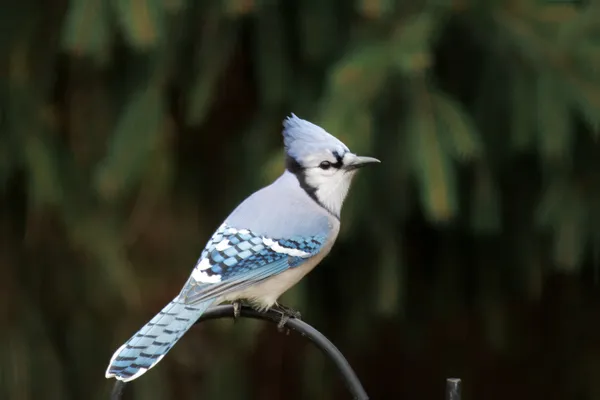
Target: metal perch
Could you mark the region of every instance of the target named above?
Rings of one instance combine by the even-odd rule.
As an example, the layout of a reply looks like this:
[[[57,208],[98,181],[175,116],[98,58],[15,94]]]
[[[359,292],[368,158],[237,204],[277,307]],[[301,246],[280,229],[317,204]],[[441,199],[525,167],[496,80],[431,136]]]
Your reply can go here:
[[[446,381],[446,400],[461,400],[461,380],[456,378],[448,378]]]
[[[369,398],[357,376],[341,352],[322,334],[310,325],[296,318],[291,318],[286,322],[285,327],[306,337],[326,355],[336,366],[343,379],[348,390],[356,400],[368,400]],[[243,305],[240,309],[240,317],[263,320],[278,324],[281,319],[281,313],[270,310],[266,312],[260,312]],[[221,305],[207,310],[198,320],[196,324],[206,320],[225,318],[233,318],[234,312],[233,306],[229,305]],[[112,389],[111,400],[120,400],[126,383],[121,381],[117,381]]]

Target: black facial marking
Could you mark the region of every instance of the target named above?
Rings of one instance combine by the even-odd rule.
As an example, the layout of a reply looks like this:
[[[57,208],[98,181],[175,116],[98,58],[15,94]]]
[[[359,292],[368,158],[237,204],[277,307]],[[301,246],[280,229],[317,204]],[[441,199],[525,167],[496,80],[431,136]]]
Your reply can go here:
[[[333,151],[332,153],[336,159],[336,163],[330,165],[333,167],[337,169],[338,169],[342,168],[343,164],[343,153],[341,156],[337,151]]]
[[[302,189],[316,202],[321,205],[316,196],[316,188],[312,187],[307,184],[306,180],[305,169],[293,157],[287,156],[286,159],[286,169],[290,172],[294,174],[297,178]]]
[[[296,174],[302,171],[303,169],[296,159],[290,156],[286,156],[285,163],[286,169],[290,172],[294,174]]]

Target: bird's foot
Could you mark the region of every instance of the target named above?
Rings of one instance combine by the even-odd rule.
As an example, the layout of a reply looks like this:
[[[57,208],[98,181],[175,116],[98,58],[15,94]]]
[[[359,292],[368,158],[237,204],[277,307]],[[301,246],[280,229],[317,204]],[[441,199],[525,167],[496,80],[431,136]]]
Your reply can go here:
[[[298,311],[278,303],[277,303],[271,308],[275,311],[284,315],[288,316],[288,318],[302,319],[301,318],[301,313]]]
[[[283,332],[285,324],[289,321],[290,318],[301,319],[301,314],[297,311],[288,307],[276,303],[271,309],[277,313],[281,314],[281,318],[277,325],[278,332]]]
[[[286,315],[282,314],[281,318],[278,324],[277,325],[277,330],[281,333],[283,333],[284,332],[285,324],[289,321],[290,317]],[[290,331],[286,332],[289,333],[289,332]]]
[[[240,317],[241,313],[242,302],[239,300],[235,300],[237,301],[233,301],[232,303],[234,314],[233,313],[234,322]]]

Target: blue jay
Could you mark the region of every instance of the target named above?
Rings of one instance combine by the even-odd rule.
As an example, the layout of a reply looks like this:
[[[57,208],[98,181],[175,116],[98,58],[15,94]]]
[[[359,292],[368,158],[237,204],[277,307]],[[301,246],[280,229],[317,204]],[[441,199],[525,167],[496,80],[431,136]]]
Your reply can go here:
[[[210,306],[225,302],[233,302],[237,311],[241,300],[245,300],[258,310],[281,307],[286,313],[291,311],[277,304],[277,299],[315,267],[330,251],[339,232],[341,208],[357,169],[366,165],[379,162],[376,158],[356,156],[340,141],[318,126],[291,114],[283,123],[283,134],[286,156],[286,168],[282,175],[271,184],[257,191],[242,202],[217,229],[204,248],[190,276],[180,293],[142,328],[113,354],[105,375],[126,382],[136,379],[158,363],[183,335]]]

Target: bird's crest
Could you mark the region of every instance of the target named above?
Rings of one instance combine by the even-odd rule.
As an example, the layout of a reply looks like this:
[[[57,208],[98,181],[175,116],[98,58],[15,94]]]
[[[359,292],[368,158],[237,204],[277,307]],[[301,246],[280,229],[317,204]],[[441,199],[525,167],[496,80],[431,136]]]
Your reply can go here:
[[[284,143],[286,154],[296,160],[300,161],[316,153],[327,151],[343,154],[349,151],[346,145],[317,125],[297,117],[293,112],[291,115],[284,120],[283,124],[284,128],[283,131]]]

